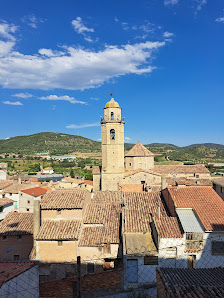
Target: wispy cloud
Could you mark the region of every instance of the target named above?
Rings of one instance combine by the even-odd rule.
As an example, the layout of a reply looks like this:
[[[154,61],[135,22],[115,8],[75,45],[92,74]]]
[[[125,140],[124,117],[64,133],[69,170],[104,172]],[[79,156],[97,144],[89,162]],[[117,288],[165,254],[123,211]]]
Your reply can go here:
[[[164,1],[164,5],[167,5],[165,6],[170,5],[175,5],[180,1],[178,0],[166,0]]]
[[[130,142],[132,139],[129,137],[124,137],[124,139],[126,142]]]
[[[100,123],[96,122],[98,123],[81,124],[83,125],[81,125],[71,124],[67,126],[66,127],[66,128],[71,129],[77,129],[91,127],[95,127],[100,126]]]
[[[78,17],[74,20],[72,20],[72,24],[74,29],[77,33],[81,34],[85,32],[94,32],[94,29],[93,28],[89,28],[85,26],[81,18],[82,17]]]
[[[215,21],[220,23],[224,23],[224,17],[220,17],[219,19],[218,17]]]
[[[194,0],[196,3],[196,13],[202,9],[203,5],[205,5],[207,2],[207,0]]]
[[[33,95],[29,93],[18,93],[11,96],[19,98],[24,98],[24,99],[33,97]]]
[[[61,101],[67,101],[73,104],[87,104],[86,102],[77,100],[73,97],[67,96],[68,95],[60,96],[54,95],[50,95],[45,97],[40,97],[41,100],[46,100]]]
[[[22,22],[27,24],[29,26],[36,29],[37,28],[39,23],[44,23],[46,20],[37,17],[33,14],[30,15],[26,16],[22,18]]]
[[[88,34],[91,33],[95,32],[93,28],[90,28],[84,25],[84,24],[81,17],[77,17],[76,19],[71,22],[74,29],[76,33],[83,35],[85,40],[89,42],[93,42],[96,41],[92,39]],[[88,33],[87,35],[86,33],[88,32]]]
[[[38,54],[27,55],[17,52],[5,52],[0,60],[0,85],[5,88],[32,89],[51,90],[55,88],[73,90],[82,90],[90,88],[96,88],[100,86],[104,83],[117,77],[129,74],[143,74],[150,73],[157,67],[152,64],[152,54],[160,48],[164,46],[166,42],[153,42],[147,41],[141,43],[129,44],[118,46],[117,45],[107,46],[99,51],[90,50],[77,47],[63,47],[63,53],[56,57],[37,55]],[[64,97],[56,98],[53,100],[66,100]],[[68,101],[76,99],[67,99]]]
[[[167,31],[163,33],[163,36],[166,38],[170,38],[168,37],[174,36],[174,34],[170,32]]]
[[[20,101],[14,102],[8,101],[4,101],[1,103],[8,105],[12,105],[19,106],[23,105]]]
[[[4,22],[0,24],[0,36],[8,40],[15,41],[15,37],[12,34],[16,32],[18,28],[18,26],[16,26],[13,24],[9,24],[6,22]]]

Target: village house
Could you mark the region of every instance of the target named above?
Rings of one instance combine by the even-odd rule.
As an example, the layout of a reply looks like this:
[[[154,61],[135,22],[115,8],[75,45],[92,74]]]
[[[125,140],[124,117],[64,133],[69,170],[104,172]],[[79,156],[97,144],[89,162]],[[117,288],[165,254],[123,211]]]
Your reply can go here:
[[[195,187],[169,187],[161,192],[171,215],[178,218],[183,230],[183,245],[176,248],[179,259],[178,266],[188,268],[206,268],[220,266],[224,267],[224,202],[214,190],[212,187],[202,186]]]
[[[14,212],[10,212],[0,224],[0,260],[9,261],[22,261],[29,260],[29,256],[31,252],[33,245],[33,214],[25,213]]]
[[[4,197],[3,196],[3,190],[14,183],[14,181],[10,180],[0,180],[0,198]]]
[[[30,261],[26,262],[14,262],[11,261],[7,262],[0,262],[0,273],[1,271],[0,280],[0,297],[4,298],[11,297],[24,297],[31,298],[29,297],[38,298],[39,296],[39,272],[38,263]]]
[[[14,183],[6,187],[2,190],[2,195],[3,199],[5,197],[12,199],[14,202],[14,211],[19,211],[19,195],[21,190],[23,190],[28,189],[33,187],[33,184],[25,183]]]
[[[39,200],[47,193],[47,189],[40,187],[34,187],[29,189],[21,190],[19,193],[19,212],[29,212],[33,213],[33,206],[34,198],[39,199]]]
[[[47,167],[43,169],[42,172],[44,174],[53,174],[54,172],[53,168],[49,167]]]
[[[224,177],[219,177],[221,178],[217,178],[213,179],[213,187],[214,189],[220,197],[224,200]]]

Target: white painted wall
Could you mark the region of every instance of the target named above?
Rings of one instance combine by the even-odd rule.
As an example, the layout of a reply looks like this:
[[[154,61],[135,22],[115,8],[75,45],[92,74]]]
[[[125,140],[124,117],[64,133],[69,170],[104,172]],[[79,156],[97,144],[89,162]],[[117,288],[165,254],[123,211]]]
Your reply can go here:
[[[11,196],[10,193],[5,193],[5,197],[12,199],[14,202],[14,211],[19,211],[19,193],[11,193]]]
[[[0,170],[0,180],[6,180],[7,172],[2,170]]]
[[[34,297],[32,298],[39,297],[39,272],[38,265],[28,270],[14,278],[4,283],[0,289],[0,297],[5,298],[12,297],[21,298],[28,297],[26,298]]]
[[[11,204],[3,206],[3,210],[4,211],[0,212],[0,221],[4,219],[8,213],[13,211],[14,210],[14,206],[12,202]]]

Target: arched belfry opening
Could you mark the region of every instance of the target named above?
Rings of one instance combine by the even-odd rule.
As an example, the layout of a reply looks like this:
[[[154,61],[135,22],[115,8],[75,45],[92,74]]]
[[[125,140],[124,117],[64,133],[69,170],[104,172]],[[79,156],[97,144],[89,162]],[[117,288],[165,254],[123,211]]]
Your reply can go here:
[[[111,140],[115,140],[115,131],[116,130],[112,129],[110,131],[110,138]]]
[[[115,113],[111,112],[111,119],[113,122],[114,118],[114,114]]]

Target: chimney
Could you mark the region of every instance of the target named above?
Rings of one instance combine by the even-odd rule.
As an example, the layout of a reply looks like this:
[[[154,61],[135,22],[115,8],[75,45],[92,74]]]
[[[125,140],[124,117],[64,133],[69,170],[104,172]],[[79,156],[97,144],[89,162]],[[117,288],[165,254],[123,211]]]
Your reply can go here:
[[[166,180],[166,175],[162,175],[161,178],[161,190],[162,190],[166,189],[167,185]]]
[[[36,249],[36,237],[39,232],[40,228],[40,200],[36,198],[34,198],[33,209],[33,235],[34,243],[33,245]]]

